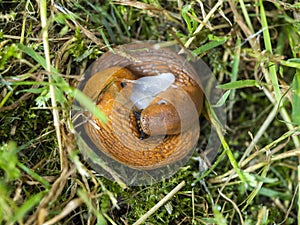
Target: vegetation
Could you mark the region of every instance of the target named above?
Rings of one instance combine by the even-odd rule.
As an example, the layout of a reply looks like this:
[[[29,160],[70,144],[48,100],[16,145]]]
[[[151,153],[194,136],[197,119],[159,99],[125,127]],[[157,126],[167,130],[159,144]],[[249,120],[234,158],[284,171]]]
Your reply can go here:
[[[15,0],[0,1],[0,152],[0,224],[140,224],[139,219],[155,206],[153,213],[143,224],[296,224],[300,222],[299,173],[300,80],[300,4],[293,1],[262,0],[172,1],[145,0],[139,1],[115,0],[105,1],[87,0],[49,1]],[[105,52],[115,46],[138,40],[148,40],[174,42],[184,45],[198,58],[205,61],[220,84],[218,88],[224,92],[217,105],[226,107],[227,124],[224,128],[226,133],[218,132],[222,145],[217,158],[210,169],[204,172],[197,161],[191,159],[188,164],[172,177],[150,186],[126,187],[95,174],[80,156],[72,131],[72,121],[70,113],[78,81],[88,66]],[[173,194],[164,206],[155,205],[169,193]],[[204,126],[218,126],[214,119]],[[207,111],[218,107],[206,104]],[[199,147],[208,140],[204,136]],[[181,185],[181,189],[172,192],[177,185]]]

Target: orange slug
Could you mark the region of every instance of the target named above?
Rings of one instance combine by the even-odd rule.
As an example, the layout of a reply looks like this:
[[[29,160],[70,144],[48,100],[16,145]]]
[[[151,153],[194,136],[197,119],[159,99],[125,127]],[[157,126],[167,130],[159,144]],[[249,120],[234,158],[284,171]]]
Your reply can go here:
[[[106,53],[95,62],[86,76],[90,77],[86,82],[82,90],[87,96],[93,99],[97,106],[107,117],[106,124],[92,116],[93,123],[85,123],[84,127],[85,131],[97,149],[115,160],[132,168],[147,170],[162,167],[174,163],[188,155],[195,146],[199,137],[199,116],[202,110],[203,102],[203,94],[200,81],[195,70],[183,57],[168,49],[162,48],[155,48],[149,44],[130,44],[124,46],[116,52],[119,54]]]

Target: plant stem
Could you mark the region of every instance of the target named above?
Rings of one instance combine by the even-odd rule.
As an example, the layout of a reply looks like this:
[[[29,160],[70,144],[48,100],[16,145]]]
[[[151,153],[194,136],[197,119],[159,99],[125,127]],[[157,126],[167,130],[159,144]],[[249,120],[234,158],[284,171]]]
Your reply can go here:
[[[42,29],[42,34],[44,50],[46,62],[47,72],[49,72],[49,88],[51,99],[53,118],[54,126],[56,131],[56,135],[58,143],[60,157],[61,171],[63,167],[63,162],[62,157],[63,153],[62,152],[62,147],[61,134],[59,124],[59,115],[56,101],[54,84],[53,86],[52,81],[51,70],[50,53],[48,39],[47,15],[47,4],[46,0],[40,0],[39,3],[40,9],[40,13]]]

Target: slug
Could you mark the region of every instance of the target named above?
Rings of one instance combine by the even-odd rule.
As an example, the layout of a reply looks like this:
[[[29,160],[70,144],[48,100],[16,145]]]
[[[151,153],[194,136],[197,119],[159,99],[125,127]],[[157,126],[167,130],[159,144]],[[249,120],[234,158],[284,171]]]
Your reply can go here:
[[[96,61],[86,75],[86,79],[82,91],[95,102],[97,106],[107,117],[106,124],[92,116],[93,123],[85,123],[84,128],[87,135],[97,149],[117,161],[130,167],[146,170],[153,169],[173,164],[189,155],[197,143],[200,131],[198,118],[202,111],[203,95],[199,78],[191,65],[184,61],[184,58],[167,49],[157,49],[149,44],[130,44],[124,46],[122,50],[123,54],[106,53]]]
[[[130,98],[138,109],[141,110],[146,108],[154,98],[157,95],[168,88],[174,83],[175,79],[174,75],[171,73],[164,73],[154,76],[148,76],[140,78],[133,82],[134,84],[133,91],[130,96]]]

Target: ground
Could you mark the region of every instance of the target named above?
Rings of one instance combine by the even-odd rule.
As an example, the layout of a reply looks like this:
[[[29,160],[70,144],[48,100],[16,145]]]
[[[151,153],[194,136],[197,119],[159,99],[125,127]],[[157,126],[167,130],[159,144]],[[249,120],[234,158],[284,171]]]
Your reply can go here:
[[[104,1],[71,0],[47,1],[0,1],[0,124],[0,218],[1,224],[141,224],[140,219],[154,206],[154,213],[147,218],[143,224],[299,224],[299,160],[300,148],[299,135],[300,113],[300,4],[293,1],[259,0],[179,1],[158,1],[154,0],[132,1],[122,0]],[[111,48],[140,40],[173,43],[186,48],[195,58],[203,60],[209,67],[222,93],[214,105],[206,101],[204,114],[199,118],[204,131],[192,159],[174,175],[155,184],[146,186],[126,186],[119,182],[115,182],[98,175],[85,161],[79,151],[74,136],[70,111],[72,107],[78,81],[90,64]],[[196,159],[207,144],[211,127],[217,130],[221,145],[210,167],[205,171]],[[225,109],[226,124],[220,125],[212,112],[220,107]],[[169,194],[169,200],[162,206],[157,204]]]

